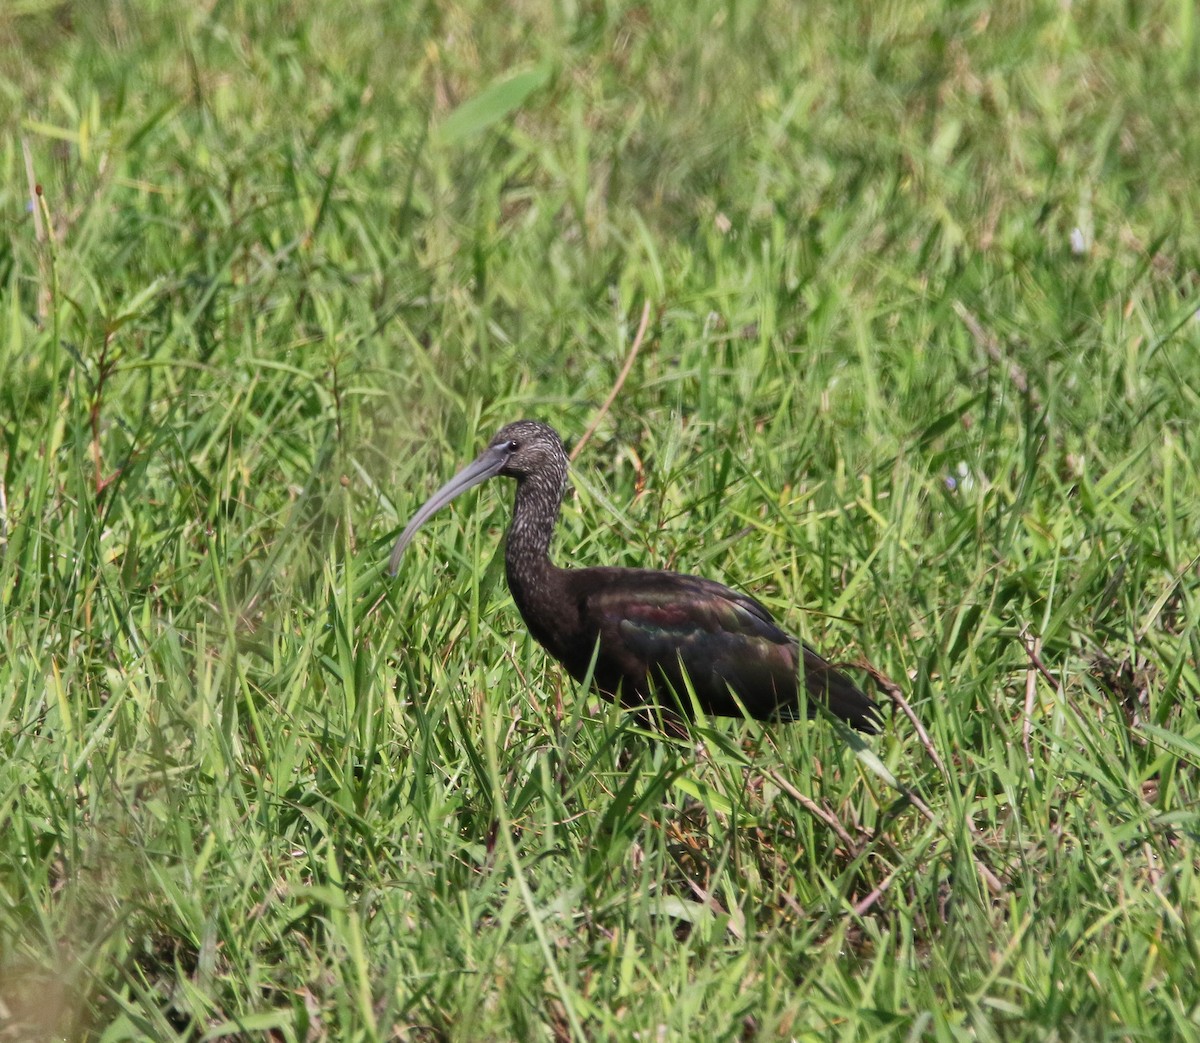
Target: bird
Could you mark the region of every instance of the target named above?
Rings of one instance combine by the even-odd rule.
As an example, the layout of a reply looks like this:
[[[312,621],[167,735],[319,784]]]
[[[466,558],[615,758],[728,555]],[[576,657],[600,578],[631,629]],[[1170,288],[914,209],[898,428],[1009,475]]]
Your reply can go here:
[[[881,727],[878,708],[869,696],[807,644],[783,631],[760,601],[715,581],[677,572],[625,567],[561,568],[552,563],[548,550],[568,485],[568,456],[558,432],[541,421],[525,419],[503,426],[476,459],[444,484],[417,510],[396,541],[389,561],[389,575],[396,577],[405,549],[427,519],[462,493],[497,475],[516,480],[514,507],[505,547],[506,578],[511,595],[531,635],[579,683],[590,681],[603,696],[643,713],[657,712],[657,724],[692,719],[694,706],[711,716],[749,717],[761,721],[789,721],[818,715],[817,704],[861,732],[874,733]]]

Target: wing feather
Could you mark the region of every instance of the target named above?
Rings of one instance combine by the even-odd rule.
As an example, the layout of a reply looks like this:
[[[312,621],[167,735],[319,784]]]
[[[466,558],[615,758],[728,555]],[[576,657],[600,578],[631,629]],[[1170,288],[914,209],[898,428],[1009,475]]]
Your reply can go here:
[[[809,693],[824,702],[834,714],[865,730],[876,730],[875,704],[848,679],[814,651],[782,630],[761,603],[721,584],[699,577],[647,570],[589,569],[590,580],[581,594],[581,616],[593,623],[599,645],[596,680],[611,693],[619,686],[626,701],[643,701],[666,685],[686,709],[689,705],[688,686],[706,713],[741,716],[743,711],[756,718],[792,719],[799,715],[799,676],[802,668]]]

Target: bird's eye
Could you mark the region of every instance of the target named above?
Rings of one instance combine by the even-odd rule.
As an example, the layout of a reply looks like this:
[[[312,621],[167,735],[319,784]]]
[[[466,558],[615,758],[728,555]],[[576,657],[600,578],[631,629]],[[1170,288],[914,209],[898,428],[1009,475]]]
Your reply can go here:
[[[519,450],[520,446],[519,442],[515,439],[513,439],[508,442],[507,449],[511,452],[515,452]]]

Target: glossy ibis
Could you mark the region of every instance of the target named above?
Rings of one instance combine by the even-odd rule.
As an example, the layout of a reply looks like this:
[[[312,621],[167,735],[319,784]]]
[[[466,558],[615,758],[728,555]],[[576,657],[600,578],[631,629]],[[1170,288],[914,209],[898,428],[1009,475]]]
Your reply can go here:
[[[395,544],[390,561],[390,575],[396,575],[402,554],[420,525],[463,491],[499,474],[517,481],[513,519],[507,536],[506,571],[510,592],[533,637],[580,682],[590,675],[599,691],[634,708],[656,703],[669,717],[675,709],[687,714],[692,704],[684,674],[697,703],[707,714],[788,720],[802,713],[798,682],[802,674],[808,695],[807,712],[813,717],[817,699],[835,716],[866,732],[878,731],[878,711],[871,699],[812,649],[780,629],[760,602],[713,581],[672,572],[617,567],[559,568],[550,561],[549,546],[567,484],[568,458],[558,434],[546,424],[525,419],[501,428],[480,456],[441,487],[415,514]]]

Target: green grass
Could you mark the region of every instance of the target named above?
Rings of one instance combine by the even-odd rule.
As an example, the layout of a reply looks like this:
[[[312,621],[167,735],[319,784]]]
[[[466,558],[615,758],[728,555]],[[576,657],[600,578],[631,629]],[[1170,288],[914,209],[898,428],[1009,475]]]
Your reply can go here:
[[[1192,3],[936,3],[359,4],[353,14],[307,3],[22,2],[0,10],[0,1015],[0,1039],[1184,1039],[1200,1037],[1200,628],[1200,195],[1200,48]],[[526,634],[504,586],[500,546],[512,491],[494,482],[427,527],[392,583],[383,570],[398,525],[503,422],[529,414],[578,439],[614,386],[648,302],[650,326],[628,377],[580,458],[555,549],[562,563],[662,565],[705,574],[760,596],[794,632],[895,682],[928,738],[898,709],[861,755],[830,725],[701,724],[690,747],[653,739],[566,679]]]

